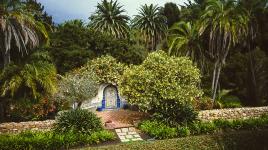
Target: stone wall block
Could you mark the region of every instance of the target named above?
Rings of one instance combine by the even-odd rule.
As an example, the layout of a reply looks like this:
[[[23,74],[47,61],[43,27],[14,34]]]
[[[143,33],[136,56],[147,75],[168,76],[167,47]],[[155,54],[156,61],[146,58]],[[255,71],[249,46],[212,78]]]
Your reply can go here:
[[[248,118],[259,117],[266,114],[267,116],[268,114],[268,107],[257,107],[255,108],[240,108],[226,109],[208,110],[200,111],[198,117],[198,119],[205,121],[211,121],[217,119],[231,119],[229,120],[244,118]]]

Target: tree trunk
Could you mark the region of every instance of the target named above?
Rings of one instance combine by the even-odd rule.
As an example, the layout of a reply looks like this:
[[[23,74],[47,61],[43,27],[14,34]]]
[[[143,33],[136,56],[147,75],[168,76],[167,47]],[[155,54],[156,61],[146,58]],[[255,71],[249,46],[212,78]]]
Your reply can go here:
[[[3,67],[6,67],[10,62],[11,61],[10,56],[10,51],[6,51],[8,52],[4,52],[2,53],[3,57]]]
[[[213,98],[214,102],[216,98],[219,85],[219,79],[221,71],[221,65],[219,65],[217,71],[217,76],[216,77],[214,91]]]
[[[0,98],[0,123],[3,122],[7,121],[6,120],[6,112],[7,102],[6,104],[5,99]]]
[[[222,66],[221,65],[218,61],[215,63],[213,76],[212,89],[212,97],[213,101],[215,101],[217,94],[218,87],[219,83],[219,79],[221,71]]]

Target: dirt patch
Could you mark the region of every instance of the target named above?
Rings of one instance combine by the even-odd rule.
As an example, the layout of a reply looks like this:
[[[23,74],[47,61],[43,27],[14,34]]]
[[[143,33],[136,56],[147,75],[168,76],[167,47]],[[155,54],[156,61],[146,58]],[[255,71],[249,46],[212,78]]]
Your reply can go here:
[[[135,126],[136,123],[149,117],[149,115],[145,113],[136,111],[126,110],[121,109],[119,110],[108,110],[101,112],[96,112],[97,116],[101,118],[104,124],[108,122],[110,123],[114,123],[113,128],[117,128],[128,127]]]

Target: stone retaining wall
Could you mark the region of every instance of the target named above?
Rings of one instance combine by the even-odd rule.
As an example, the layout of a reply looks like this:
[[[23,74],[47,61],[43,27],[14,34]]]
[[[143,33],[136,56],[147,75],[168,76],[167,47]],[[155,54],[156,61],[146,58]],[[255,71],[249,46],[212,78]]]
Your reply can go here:
[[[254,108],[244,108],[224,109],[210,110],[200,111],[198,117],[200,120],[205,121],[209,121],[217,119],[231,119],[229,120],[236,119],[243,119],[254,117],[258,117],[262,115],[267,114],[268,116],[268,107],[258,107]],[[4,123],[0,124],[0,134],[3,133],[17,133],[28,130],[37,131],[39,131],[50,130],[55,122],[54,120],[47,120],[45,121],[33,121],[27,122],[13,123],[15,122],[8,123]]]
[[[48,120],[44,121],[34,121],[26,122],[14,123],[16,122],[4,123],[0,124],[0,134],[3,133],[19,133],[23,131],[29,130],[36,131],[43,131],[50,130],[52,127],[55,121],[53,120]]]
[[[217,119],[226,119],[230,120],[239,119],[243,119],[255,117],[259,117],[265,114],[267,114],[268,116],[268,107],[264,107],[246,108],[245,107],[243,108],[223,109],[211,110],[200,111],[198,115],[198,118],[203,121],[209,121]]]

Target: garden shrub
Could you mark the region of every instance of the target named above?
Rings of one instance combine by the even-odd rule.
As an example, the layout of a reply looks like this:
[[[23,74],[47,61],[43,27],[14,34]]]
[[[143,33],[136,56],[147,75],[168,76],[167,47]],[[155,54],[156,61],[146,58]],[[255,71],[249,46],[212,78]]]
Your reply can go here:
[[[194,108],[197,110],[210,110],[214,108],[214,101],[209,97],[203,97],[199,99],[195,99],[194,102]]]
[[[177,128],[178,136],[181,137],[186,137],[190,135],[191,133],[189,128],[187,127],[179,127]]]
[[[56,119],[56,124],[55,122],[54,130],[59,133],[66,133],[70,132],[73,133],[90,134],[94,132],[99,131],[103,129],[101,121],[94,113],[87,110],[78,109],[74,109],[74,110],[65,111],[61,113],[60,114]]]
[[[26,132],[18,134],[4,134],[0,135],[0,149],[3,150],[18,150],[39,149],[45,149],[49,150],[62,149],[68,149],[72,147],[85,145],[90,144],[98,144],[98,143],[116,139],[115,138],[115,134],[109,131],[97,131],[99,132],[95,132],[90,135],[86,134],[82,134],[66,133],[59,134],[51,132]]]
[[[56,102],[45,97],[43,97],[43,98],[31,100],[29,99],[23,99],[16,101],[12,102],[11,105],[12,109],[10,109],[9,113],[10,115],[9,120],[15,122],[27,121],[42,120],[53,118],[54,118],[57,111],[59,107],[57,103]],[[25,108],[23,109],[20,108]]]
[[[166,125],[163,123],[156,121],[145,121],[141,123],[139,127],[142,131],[146,133],[155,138],[160,139],[164,139],[173,138],[177,136],[177,132],[176,128],[168,127],[170,126]]]
[[[126,70],[123,75],[119,81],[120,93],[125,96],[130,104],[134,105],[138,105],[141,110],[146,112],[157,113],[158,117],[162,115],[162,120],[169,116],[168,121],[180,123],[180,121],[188,120],[192,120],[194,115],[190,115],[189,114],[190,118],[186,118],[188,116],[182,116],[184,107],[191,108],[193,100],[197,97],[199,97],[202,95],[202,91],[197,87],[200,82],[200,72],[187,57],[172,57],[168,56],[165,52],[161,51],[157,51],[150,54],[142,64],[138,66],[134,66]],[[181,120],[181,118],[185,118],[185,119]],[[186,110],[189,111],[190,109]]]
[[[141,123],[139,127],[141,131],[142,131],[148,134],[153,137],[155,137],[158,139],[162,139],[178,137],[183,137],[191,135],[193,135],[208,134],[217,132],[221,130],[223,131],[227,129],[238,130],[244,129],[247,130],[252,130],[266,128],[268,127],[268,116],[266,115],[265,115],[258,118],[240,119],[236,120],[226,120],[220,119],[209,122],[205,122],[197,121],[187,124],[183,125],[179,125],[176,127],[172,127],[162,122],[156,121],[150,121],[148,120]]]
[[[199,122],[198,125],[200,129],[200,133],[204,134],[213,133],[217,131],[218,129],[216,125],[212,122]]]
[[[187,104],[181,104],[173,100],[169,100],[167,101],[163,101],[162,104],[161,104],[164,109],[156,109],[158,110],[154,113],[153,118],[159,120],[168,124],[169,125],[173,126],[177,126],[179,122],[181,124],[188,123],[194,121],[197,117],[197,112],[195,112],[193,107],[191,105]],[[169,108],[171,109],[168,109]]]
[[[222,119],[218,119],[214,121],[214,123],[218,128],[225,129],[232,127],[234,127],[232,125],[232,121],[230,121]]]
[[[230,95],[226,95],[228,96],[224,96],[220,101],[222,104],[224,108],[238,108],[242,107],[242,105],[239,98],[236,96]]]
[[[80,69],[79,70],[80,73],[83,74],[83,72],[92,72],[96,74],[97,76],[98,83],[106,83],[117,84],[118,82],[118,81],[126,68],[127,67],[123,64],[117,61],[114,57],[107,55],[92,60],[88,62],[85,66]]]
[[[68,102],[72,104],[74,104],[75,108],[80,108],[80,107],[84,101],[88,100],[97,95],[97,93],[99,86],[97,79],[97,78],[94,72],[86,72],[82,73],[78,71],[74,71],[69,73],[64,76],[59,76],[62,78],[61,79],[58,83],[59,88],[58,93],[54,95],[54,99],[59,102],[63,103],[64,102]]]

